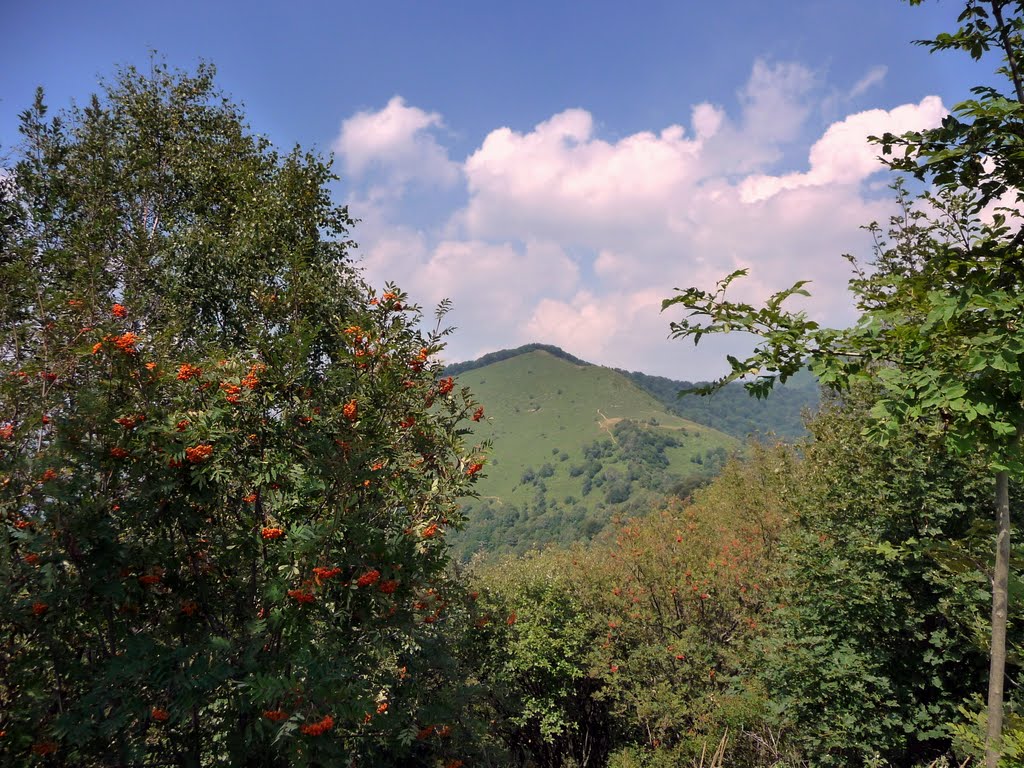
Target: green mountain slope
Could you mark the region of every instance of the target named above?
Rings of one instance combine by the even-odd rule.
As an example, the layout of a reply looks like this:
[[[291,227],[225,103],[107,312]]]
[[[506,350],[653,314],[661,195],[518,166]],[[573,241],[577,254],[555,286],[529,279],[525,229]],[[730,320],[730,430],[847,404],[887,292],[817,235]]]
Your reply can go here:
[[[741,383],[733,383],[710,396],[687,395],[679,398],[678,393],[708,383],[682,381],[635,372],[619,371],[636,384],[653,395],[673,413],[738,437],[774,435],[779,438],[792,439],[807,435],[803,420],[804,411],[816,411],[820,403],[820,389],[816,378],[809,372],[800,372],[784,385],[777,385],[769,398],[761,400],[751,397]]]
[[[615,370],[574,361],[537,348],[478,367],[466,368],[458,377],[459,384],[469,386],[485,408],[486,418],[475,431],[479,439],[492,439],[494,448],[479,487],[480,498],[466,502],[467,526],[452,540],[458,555],[467,556],[476,551],[519,551],[552,542],[567,543],[592,537],[618,512],[642,507],[656,494],[674,493],[682,495],[716,472],[730,452],[741,444],[733,437],[668,412],[662,403]]]
[[[817,411],[820,400],[820,389],[816,378],[810,372],[800,372],[784,385],[777,385],[770,398],[761,401],[751,397],[740,383],[733,383],[711,396],[677,396],[680,391],[696,388],[709,382],[680,380],[617,369],[613,369],[656,398],[672,413],[742,439],[752,436],[774,436],[785,440],[806,436],[803,420],[804,411]],[[449,375],[459,375],[534,351],[545,351],[556,357],[581,366],[593,366],[552,345],[532,343],[517,348],[492,352],[477,359],[447,366],[446,371]]]
[[[477,369],[533,351],[545,351],[559,358],[581,366],[588,366],[593,365],[568,353],[556,346],[538,343],[531,343],[517,348],[501,350],[486,354],[474,360],[451,364],[445,367],[445,373],[449,375],[458,375],[467,371]]]

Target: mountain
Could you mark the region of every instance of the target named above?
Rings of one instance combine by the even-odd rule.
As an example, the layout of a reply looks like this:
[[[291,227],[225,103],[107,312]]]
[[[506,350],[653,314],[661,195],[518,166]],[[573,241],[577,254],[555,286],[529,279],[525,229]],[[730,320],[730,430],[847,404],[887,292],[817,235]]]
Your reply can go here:
[[[612,369],[655,397],[672,413],[742,439],[752,436],[792,439],[806,435],[803,419],[804,413],[817,410],[820,400],[820,391],[817,380],[810,372],[801,371],[784,385],[777,385],[769,398],[761,401],[751,397],[740,383],[733,383],[710,396],[686,395],[680,396],[680,392],[697,388],[709,382],[680,380],[617,369]],[[537,343],[532,343],[516,348],[489,353],[475,360],[457,363],[445,367],[447,375],[456,376],[531,352],[542,351],[579,366],[595,366],[568,353],[556,346]]]
[[[521,551],[548,543],[568,543],[593,537],[618,513],[643,512],[657,495],[672,494],[683,496],[717,472],[730,453],[742,445],[735,437],[671,413],[664,404],[621,372],[580,361],[554,347],[533,346],[491,356],[489,362],[465,364],[448,370],[458,372],[458,384],[470,387],[485,409],[486,419],[475,428],[476,438],[493,440],[493,450],[478,488],[480,498],[466,501],[467,526],[451,539],[456,554],[466,558],[475,552]]]
[[[817,410],[820,400],[820,390],[816,377],[808,371],[801,371],[784,385],[777,385],[769,398],[761,400],[751,397],[741,383],[732,383],[712,395],[702,396],[693,394],[680,396],[679,392],[696,388],[708,382],[681,381],[637,372],[619,371],[640,387],[653,395],[675,414],[741,438],[771,436],[783,439],[794,439],[806,435],[803,419],[804,413]]]
[[[566,352],[557,346],[538,343],[531,343],[512,349],[501,350],[486,354],[477,359],[453,364],[446,366],[445,371],[447,375],[454,376],[468,371],[477,369],[533,351],[545,351],[555,357],[562,359],[579,366],[589,366],[593,365]]]

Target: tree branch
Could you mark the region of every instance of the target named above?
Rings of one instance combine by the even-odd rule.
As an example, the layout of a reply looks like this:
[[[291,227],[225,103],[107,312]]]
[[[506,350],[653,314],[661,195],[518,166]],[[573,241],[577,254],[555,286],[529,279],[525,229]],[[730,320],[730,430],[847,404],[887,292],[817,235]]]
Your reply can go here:
[[[1006,55],[1008,66],[1018,102],[1024,104],[1024,89],[1018,69],[1009,35],[1008,29],[1002,15],[1002,7],[1005,0],[992,0],[991,4],[999,32],[1001,45]]]

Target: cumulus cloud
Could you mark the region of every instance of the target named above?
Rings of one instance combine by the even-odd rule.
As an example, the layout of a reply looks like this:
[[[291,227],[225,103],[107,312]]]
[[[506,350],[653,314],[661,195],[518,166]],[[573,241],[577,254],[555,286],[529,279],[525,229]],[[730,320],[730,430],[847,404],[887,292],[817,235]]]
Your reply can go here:
[[[576,108],[553,116],[525,134],[503,128],[492,131],[464,164],[471,201],[456,219],[469,236],[511,238],[532,236],[597,247],[626,226],[631,232],[642,228],[654,234],[666,231],[665,203],[678,188],[694,183],[698,174],[701,139],[688,137],[682,125],[671,125],[658,132],[639,132],[611,144],[595,136],[591,114]],[[700,129],[705,136],[714,131],[717,112],[706,110],[699,113]]]
[[[454,309],[447,320],[459,328],[452,360],[470,358],[502,347],[517,346],[537,339],[530,336],[525,323],[534,306],[548,297],[562,298],[571,295],[580,281],[579,266],[557,243],[538,241],[516,243],[475,240],[441,240],[430,247],[423,233],[397,229],[392,233],[380,238],[368,248],[363,261],[364,273],[373,284],[395,281],[421,304],[434,305],[446,298],[454,299]]]
[[[772,143],[794,140],[811,109],[807,97],[816,85],[816,78],[810,70],[797,63],[769,63],[759,59],[754,65],[750,78],[740,93],[740,102],[743,110],[744,124],[748,136]]]
[[[585,359],[601,361],[612,360],[615,366],[635,370],[650,370],[651,356],[657,354],[665,335],[666,322],[658,315],[663,291],[649,288],[644,290],[600,292],[584,289],[567,299],[544,298],[535,306],[526,323],[527,336],[560,346]]]
[[[523,134],[504,127],[491,132],[464,165],[471,200],[457,221],[470,236],[515,238],[525,231],[598,249],[608,244],[615,248],[666,246],[694,224],[694,198],[711,199],[728,191],[730,176],[761,170],[778,158],[780,144],[793,141],[810,112],[807,97],[817,81],[809,70],[796,64],[768,64],[759,60],[740,95],[741,115],[731,122],[722,108],[708,103],[698,104],[691,112],[690,130],[678,124],[630,135],[611,143],[595,135],[593,116],[581,108],[556,114]]]
[[[878,160],[879,148],[865,139],[870,135],[879,136],[887,132],[898,134],[908,131],[937,127],[948,111],[937,96],[928,96],[916,105],[903,105],[889,111],[877,109],[860,112],[830,126],[822,137],[811,147],[809,155],[809,171],[776,176],[758,175],[744,180],[741,186],[741,193],[745,203],[768,198],[782,190],[811,186],[857,183],[884,167]]]
[[[384,171],[390,184],[416,181],[445,185],[454,183],[459,178],[459,168],[438,141],[435,133],[444,126],[441,114],[406,105],[401,96],[393,96],[385,107],[377,111],[362,111],[344,120],[332,147],[342,160],[346,171],[350,176],[361,177],[374,168]]]
[[[725,114],[720,108],[705,102],[693,107],[691,120],[697,139],[702,141],[715,137],[725,120]]]
[[[554,343],[595,362],[685,378],[713,377],[722,371],[721,351],[739,354],[747,341],[730,338],[698,351],[666,340],[669,318],[660,314],[660,303],[676,287],[707,286],[736,268],[750,269],[750,278],[737,283],[734,296],[756,302],[799,279],[812,279],[813,298],[801,304],[819,322],[840,326],[855,318],[846,290],[849,274],[841,253],[865,253],[871,246],[860,225],[886,219],[892,206],[868,188],[880,165],[866,135],[925,128],[937,124],[947,112],[936,96],[889,110],[868,110],[844,117],[808,139],[808,119],[821,95],[817,76],[801,65],[756,62],[735,114],[709,102],[693,106],[688,120],[609,140],[600,135],[593,116],[584,109],[566,109],[522,132],[506,127],[492,129],[460,167],[467,201],[433,232],[380,228],[364,262],[371,280],[396,279],[424,303],[452,297],[459,331],[452,339],[452,360],[531,341]],[[377,147],[406,147],[441,124],[440,117],[392,100],[403,128],[383,132],[385,138],[353,140],[357,157],[376,157]],[[809,144],[806,168],[776,168],[780,157]],[[866,90],[881,74],[868,73],[858,86]],[[359,128],[352,137],[372,134]]]

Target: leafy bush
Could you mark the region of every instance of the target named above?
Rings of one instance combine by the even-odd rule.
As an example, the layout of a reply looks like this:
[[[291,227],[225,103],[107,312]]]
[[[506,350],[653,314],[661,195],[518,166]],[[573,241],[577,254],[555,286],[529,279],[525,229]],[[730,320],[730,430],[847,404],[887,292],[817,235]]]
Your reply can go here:
[[[513,755],[520,744],[519,762],[550,766],[615,764],[678,765],[697,759],[704,747],[713,752],[727,730],[737,735],[727,746],[732,765],[772,764],[757,738],[769,724],[764,692],[754,674],[758,663],[754,645],[772,608],[773,557],[789,482],[791,459],[787,453],[761,452],[751,464],[735,464],[692,506],[673,503],[647,518],[618,524],[614,532],[584,549],[550,550],[492,564],[478,563],[469,576],[480,592],[478,623],[472,663],[489,694],[497,729]],[[754,483],[762,492],[755,497],[748,492]]]
[[[813,765],[867,765],[876,755],[894,765],[925,764],[951,751],[948,724],[960,720],[958,709],[987,679],[986,615],[990,609],[986,577],[978,567],[988,559],[985,537],[991,523],[978,520],[991,490],[980,461],[954,457],[942,450],[921,451],[922,434],[908,427],[883,448],[868,441],[862,428],[873,394],[862,389],[830,403],[809,426],[815,439],[808,447],[800,478],[800,517],[784,538],[785,577],[762,675],[774,698],[782,726]]]

